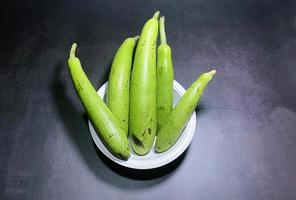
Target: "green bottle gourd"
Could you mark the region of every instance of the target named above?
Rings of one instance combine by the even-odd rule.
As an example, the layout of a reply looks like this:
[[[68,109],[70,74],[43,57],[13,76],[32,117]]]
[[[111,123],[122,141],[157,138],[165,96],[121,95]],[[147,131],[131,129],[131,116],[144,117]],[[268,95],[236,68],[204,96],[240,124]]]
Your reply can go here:
[[[172,147],[176,142],[182,132],[195,109],[199,101],[204,90],[208,83],[216,72],[216,69],[211,71],[203,74],[192,84],[181,98],[171,113],[168,117],[166,122],[162,126],[158,132],[156,140],[156,151],[160,153],[165,151]]]
[[[109,151],[115,156],[121,159],[126,160],[130,157],[130,149],[127,137],[126,135],[120,127],[120,123],[118,119],[114,116],[108,107],[99,96],[83,70],[80,61],[75,55],[77,45],[75,42],[72,46],[70,53],[70,56],[68,60],[68,66],[74,86],[82,104],[94,128],[101,139]]]
[[[158,130],[166,120],[170,113],[172,109],[173,105],[173,85],[174,75],[171,54],[171,49],[166,40],[165,25],[164,26],[165,20],[164,16],[160,17],[159,24],[160,36],[160,40],[161,44],[158,48],[157,55],[158,55],[157,60],[157,120]]]
[[[146,22],[142,30],[136,49],[132,73],[130,91],[130,122],[129,131],[131,138],[131,145],[133,149],[138,155],[146,155],[150,150],[155,138],[157,126],[156,89],[156,44],[158,33],[158,21],[159,11],[157,11],[151,19]]]
[[[121,127],[126,135],[128,135],[129,103],[130,76],[131,68],[132,64],[133,52],[136,42],[140,36],[137,36],[133,38],[127,38],[122,44],[117,51],[114,57],[112,64],[108,82],[107,98],[108,106],[113,114],[118,118],[121,124]]]

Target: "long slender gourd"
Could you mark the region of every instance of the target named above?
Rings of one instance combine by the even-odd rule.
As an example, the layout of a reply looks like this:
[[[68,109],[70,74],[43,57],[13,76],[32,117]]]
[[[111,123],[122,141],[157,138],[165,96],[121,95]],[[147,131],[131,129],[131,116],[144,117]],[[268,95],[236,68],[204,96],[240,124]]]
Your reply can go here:
[[[68,60],[68,65],[72,80],[77,93],[84,108],[94,128],[101,139],[112,154],[117,157],[121,159],[127,160],[130,155],[130,149],[127,137],[125,133],[121,129],[119,120],[115,117],[107,106],[103,101],[98,95],[95,89],[87,77],[81,66],[80,60],[75,56],[75,53],[77,45],[75,42],[72,46],[70,53],[70,56]]]
[[[118,118],[121,124],[121,127],[125,134],[128,135],[129,103],[129,99],[130,77],[130,73],[132,64],[133,52],[136,42],[140,36],[137,36],[133,38],[127,38],[122,44],[117,51],[114,57],[112,64],[108,82],[108,89],[107,96],[108,106],[113,114]]]
[[[202,74],[189,88],[181,98],[178,103],[172,111],[167,120],[160,129],[157,136],[156,141],[156,152],[163,152],[167,150],[173,146],[179,137],[187,122],[194,111],[206,86],[216,72],[217,71],[213,70],[212,71]]]
[[[134,61],[131,79],[130,94],[130,123],[129,130],[131,137],[131,144],[134,151],[140,155],[144,155],[148,153],[154,141],[156,133],[157,125],[156,116],[157,118],[156,97],[156,42],[158,34],[158,21],[159,11],[157,11],[151,19],[146,22],[142,30],[137,46]]]
[[[165,24],[165,20],[164,16],[160,17],[159,24],[160,36],[160,40],[161,44],[158,48],[157,55],[158,55],[157,60],[157,122],[158,130],[167,119],[172,109],[173,105],[173,85],[174,75],[171,54],[171,49],[169,45],[167,44],[166,39],[165,27],[164,22]]]

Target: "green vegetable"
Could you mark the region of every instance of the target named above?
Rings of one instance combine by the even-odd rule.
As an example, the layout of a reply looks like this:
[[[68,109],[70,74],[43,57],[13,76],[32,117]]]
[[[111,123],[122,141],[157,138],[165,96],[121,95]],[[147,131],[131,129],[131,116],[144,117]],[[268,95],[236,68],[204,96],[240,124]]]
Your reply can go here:
[[[143,28],[136,50],[133,67],[131,79],[130,104],[130,123],[129,130],[131,137],[131,143],[132,147],[137,154],[142,155],[147,154],[151,148],[156,134],[157,124],[156,119],[157,115],[156,100],[156,43],[158,32],[158,21],[159,11],[157,11],[151,19],[146,22]]]
[[[182,97],[167,119],[167,120],[160,129],[157,136],[156,141],[156,152],[163,152],[167,150],[173,146],[179,137],[187,122],[191,116],[195,109],[206,86],[216,72],[215,70],[210,71],[210,72],[202,74],[189,88]]]
[[[174,75],[171,56],[171,49],[169,45],[167,45],[164,21],[165,21],[164,17],[161,17],[159,21],[160,38],[161,44],[158,48],[157,69],[157,120],[158,130],[161,126],[166,120],[172,109],[173,103],[173,83]]]
[[[74,43],[71,48],[70,55],[68,62],[69,69],[74,86],[79,97],[84,107],[93,126],[106,146],[113,155],[121,159],[127,160],[130,155],[130,149],[126,135],[120,127],[120,123],[116,117],[112,113],[107,106],[99,96],[87,77],[83,70],[79,59],[75,55],[77,45],[78,44]]]
[[[128,129],[129,107],[129,96],[130,78],[131,64],[132,66],[133,50],[138,39],[140,37],[138,36],[134,38],[127,38],[122,44],[116,53],[112,64],[108,82],[108,105],[113,114],[118,118],[121,124],[121,127],[126,135],[128,135]]]

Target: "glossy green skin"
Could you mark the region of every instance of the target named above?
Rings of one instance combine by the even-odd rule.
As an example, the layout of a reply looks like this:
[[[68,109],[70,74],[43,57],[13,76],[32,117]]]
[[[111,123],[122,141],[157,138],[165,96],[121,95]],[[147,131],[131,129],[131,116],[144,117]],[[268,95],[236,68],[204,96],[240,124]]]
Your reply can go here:
[[[172,111],[167,120],[160,129],[157,136],[156,141],[156,152],[163,152],[167,150],[173,146],[181,134],[191,116],[195,109],[206,86],[208,82],[212,79],[212,75],[208,73],[204,73],[193,83],[181,98],[178,103]]]
[[[87,77],[82,68],[79,59],[75,57],[71,56],[69,57],[68,64],[74,86],[80,99],[95,130],[111,153],[115,156],[121,159],[127,160],[130,155],[130,149],[127,137],[126,135],[120,127],[120,123],[116,117],[112,113],[107,106],[99,96]]]
[[[133,50],[135,45],[135,41],[132,37],[125,40],[116,53],[112,64],[108,82],[108,91],[107,96],[108,102],[108,106],[113,114],[118,118],[121,124],[121,127],[125,134],[128,135],[129,103],[129,96],[130,78],[131,64],[132,66]]]
[[[157,115],[156,106],[156,43],[158,32],[158,20],[153,18],[146,22],[142,31],[137,47],[135,55],[133,67],[131,80],[130,103],[130,123],[129,130],[131,137],[131,144],[133,149],[136,153],[140,155],[144,155],[148,153],[153,143],[156,134],[157,124],[156,119]]]
[[[173,83],[174,75],[171,56],[171,51],[170,47],[166,44],[161,44],[158,48],[157,69],[157,120],[158,130],[167,119],[172,109],[173,103]]]

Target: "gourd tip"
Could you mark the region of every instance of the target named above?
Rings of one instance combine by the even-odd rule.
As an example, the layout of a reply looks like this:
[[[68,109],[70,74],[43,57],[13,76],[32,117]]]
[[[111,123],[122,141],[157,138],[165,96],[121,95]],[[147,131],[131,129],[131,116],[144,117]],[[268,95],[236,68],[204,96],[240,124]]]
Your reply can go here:
[[[77,47],[77,43],[73,43],[70,51],[70,57],[73,56],[75,56],[76,49]]]
[[[152,18],[157,19],[159,18],[160,12],[161,11],[156,11],[153,16]]]
[[[215,70],[210,70],[212,71],[208,72],[209,75],[214,76],[215,75],[217,71]]]
[[[160,16],[159,23],[160,39],[161,44],[167,44],[166,38],[165,27],[165,16],[162,16],[161,18]]]
[[[133,38],[136,43],[137,42],[140,36],[138,35],[134,37]]]

